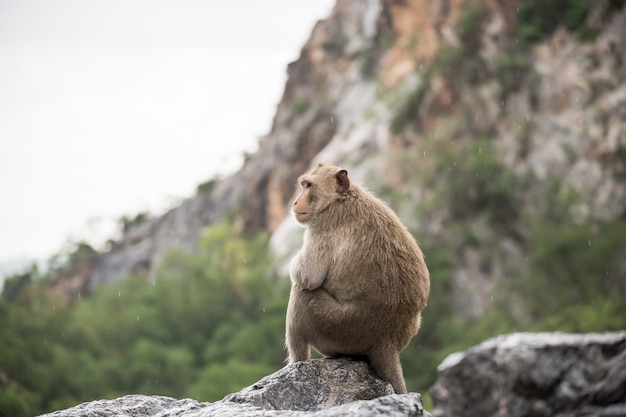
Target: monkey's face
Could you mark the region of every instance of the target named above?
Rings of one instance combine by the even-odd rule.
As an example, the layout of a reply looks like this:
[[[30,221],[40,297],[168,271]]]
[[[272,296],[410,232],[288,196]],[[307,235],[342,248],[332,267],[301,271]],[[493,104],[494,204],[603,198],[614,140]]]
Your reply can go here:
[[[311,219],[314,209],[312,202],[314,192],[312,192],[313,184],[310,179],[302,177],[300,179],[300,192],[293,204],[293,211],[297,221],[303,224]]]
[[[347,175],[347,171],[331,165],[324,164],[320,164],[309,173],[301,176],[299,179],[300,192],[293,204],[293,211],[297,221],[303,224],[307,223],[314,219],[319,217],[324,218],[323,212],[349,190],[349,180]]]

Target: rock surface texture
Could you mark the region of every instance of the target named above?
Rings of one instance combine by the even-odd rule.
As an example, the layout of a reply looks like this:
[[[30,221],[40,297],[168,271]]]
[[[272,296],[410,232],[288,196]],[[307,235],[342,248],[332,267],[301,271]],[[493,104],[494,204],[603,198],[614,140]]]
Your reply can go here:
[[[566,334],[542,333],[532,334],[516,333],[491,339],[465,352],[452,354],[446,358],[438,368],[439,376],[431,392],[434,403],[433,415],[450,417],[463,416],[505,416],[510,417],[533,416],[567,417],[582,416],[626,416],[626,332],[596,334]]]
[[[408,416],[430,416],[423,408],[420,394],[414,393],[399,395],[394,394],[391,385],[378,379],[364,362],[341,359],[315,359],[290,365],[262,379],[255,384],[214,403],[200,402],[190,399],[181,400],[160,396],[129,395],[116,399],[87,402],[74,407],[44,415],[48,417],[118,417],[157,416],[161,417],[176,416],[194,417],[225,416]]]

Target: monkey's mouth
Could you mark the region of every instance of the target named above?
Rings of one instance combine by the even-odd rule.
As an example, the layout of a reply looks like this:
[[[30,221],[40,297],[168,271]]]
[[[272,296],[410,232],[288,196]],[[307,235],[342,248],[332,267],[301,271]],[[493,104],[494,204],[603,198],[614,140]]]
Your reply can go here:
[[[300,212],[294,211],[294,214],[297,220],[306,219],[308,216],[308,212]]]

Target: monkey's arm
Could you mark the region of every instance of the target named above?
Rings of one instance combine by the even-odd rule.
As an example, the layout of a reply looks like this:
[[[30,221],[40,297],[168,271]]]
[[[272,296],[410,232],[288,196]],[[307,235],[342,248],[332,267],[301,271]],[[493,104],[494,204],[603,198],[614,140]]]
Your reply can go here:
[[[331,256],[325,256],[317,251],[313,250],[307,251],[303,248],[294,258],[291,263],[290,270],[291,280],[306,290],[312,290],[321,287],[328,274],[330,268]]]

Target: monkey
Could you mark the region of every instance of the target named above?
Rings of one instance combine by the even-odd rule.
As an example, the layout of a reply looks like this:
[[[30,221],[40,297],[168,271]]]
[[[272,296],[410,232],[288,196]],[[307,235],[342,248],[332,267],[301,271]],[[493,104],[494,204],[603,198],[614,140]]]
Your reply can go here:
[[[421,323],[421,313],[427,304],[430,288],[430,278],[423,254],[416,241],[392,210],[383,202],[359,184],[351,184],[347,170],[328,164],[320,163],[308,173],[299,177],[300,192],[293,203],[292,211],[297,221],[305,226],[303,245],[290,263],[291,290],[287,309],[285,345],[288,351],[288,362],[292,363],[310,359],[310,346],[326,357],[348,356],[365,359],[381,379],[389,382],[397,394],[407,392],[399,356],[419,330]]]

